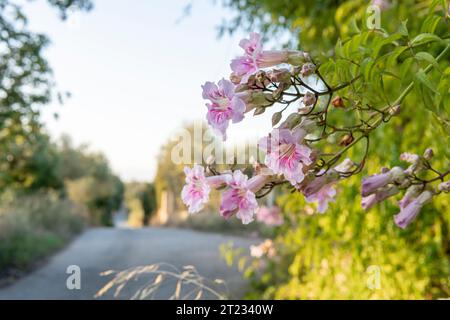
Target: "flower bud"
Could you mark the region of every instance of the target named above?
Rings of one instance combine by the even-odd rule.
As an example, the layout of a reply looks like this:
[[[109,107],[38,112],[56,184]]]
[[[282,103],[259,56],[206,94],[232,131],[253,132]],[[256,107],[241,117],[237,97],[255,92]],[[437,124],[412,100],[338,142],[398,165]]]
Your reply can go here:
[[[353,166],[355,166],[355,164],[350,158],[346,158],[338,165],[333,168],[336,171],[341,173],[345,173],[350,171]]]
[[[400,155],[400,160],[413,164],[416,164],[420,159],[420,157],[416,154],[405,152]]]
[[[401,209],[405,208],[408,205],[421,193],[422,189],[422,187],[418,185],[413,185],[409,187],[403,197],[398,203]]]
[[[353,136],[350,134],[346,134],[341,140],[339,144],[341,146],[347,146],[351,144],[354,140]]]
[[[446,193],[450,191],[450,180],[448,181],[443,182],[438,185],[438,190],[442,192],[445,192]]]
[[[258,71],[255,75],[255,79],[258,84],[263,84],[267,82],[267,76],[265,71],[262,70]]]
[[[281,82],[278,87],[275,91],[273,91],[272,95],[273,99],[278,100],[282,95],[284,90],[288,89],[290,85],[291,84],[289,84],[282,82]]]
[[[400,105],[395,105],[397,106],[392,106],[392,107],[388,109],[388,113],[393,116],[398,115],[400,113],[401,109]]]
[[[236,85],[239,85],[241,82],[242,77],[237,74],[234,72],[233,71],[230,75],[230,78],[229,78],[232,83]]]
[[[246,108],[245,112],[248,112],[255,108],[261,107],[265,107],[269,106],[273,104],[273,99],[271,94],[270,93],[266,93],[261,90],[247,90],[240,92],[236,93],[237,96],[245,102]]]
[[[334,98],[331,103],[334,107],[339,108],[345,108],[345,105],[343,99],[340,97],[338,96]]]
[[[316,122],[313,120],[307,118],[303,118],[299,125],[299,128],[303,129],[305,132],[310,133],[315,129],[317,128]]]
[[[400,184],[402,183],[406,176],[403,169],[400,167],[395,167],[390,170],[390,174],[393,182]]]
[[[309,91],[307,91],[304,96],[302,100],[303,103],[306,107],[314,105],[316,101],[316,97],[315,94]]]
[[[287,69],[272,69],[274,70],[270,70],[267,74],[267,77],[273,82],[281,82],[290,83],[291,81],[291,74],[289,70]]]
[[[429,190],[425,190],[416,198],[410,201],[409,204],[402,208],[401,207],[400,213],[394,216],[394,220],[397,226],[403,229],[407,227],[410,223],[416,219],[422,208],[427,202],[430,202],[433,196],[433,192]]]
[[[299,66],[311,60],[309,54],[305,52],[299,51],[289,51],[288,54],[287,63],[288,63],[294,66]]]
[[[300,69],[300,74],[304,77],[308,76],[312,74],[316,71],[316,65],[315,65],[312,63],[308,62],[308,63],[303,64],[301,70]]]
[[[272,115],[272,126],[274,126],[278,124],[282,117],[282,112],[277,112]]]
[[[427,160],[430,160],[434,155],[434,153],[432,149],[431,148],[427,148],[424,153],[423,157]]]
[[[279,127],[281,129],[291,129],[297,125],[300,121],[301,117],[302,116],[297,113],[291,113],[286,119]]]
[[[361,205],[364,210],[368,210],[376,204],[389,198],[395,195],[399,192],[399,189],[395,186],[387,186],[378,190],[374,193],[366,197],[362,197]]]
[[[382,167],[380,170],[381,173],[386,173],[390,171],[390,169],[386,167]]]

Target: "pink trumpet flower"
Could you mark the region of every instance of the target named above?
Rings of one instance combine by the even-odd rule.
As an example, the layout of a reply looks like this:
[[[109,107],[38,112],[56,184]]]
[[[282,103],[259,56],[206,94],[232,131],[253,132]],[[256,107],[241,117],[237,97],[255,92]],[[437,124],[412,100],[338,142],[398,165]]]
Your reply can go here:
[[[291,53],[288,51],[263,51],[261,40],[261,36],[257,33],[251,33],[249,39],[245,39],[241,40],[239,45],[244,50],[245,54],[232,60],[230,66],[233,71],[233,74],[241,79],[241,83],[247,83],[249,77],[255,73],[260,69],[270,67],[287,62]]]
[[[305,197],[306,202],[317,202],[318,204],[317,211],[320,213],[324,213],[328,208],[328,203],[331,202],[335,202],[334,196],[336,195],[336,191],[332,183],[324,186],[318,191],[317,192]]]
[[[427,203],[431,201],[433,194],[430,190],[425,190],[416,198],[403,208],[401,209],[400,213],[394,216],[394,220],[396,225],[402,229],[406,228],[409,224],[415,220],[423,206]]]
[[[207,82],[202,86],[203,90],[203,98],[208,100],[212,103],[207,103],[206,105],[208,109],[207,116],[208,124],[217,132],[222,136],[223,140],[226,140],[226,131],[231,120],[234,124],[243,120],[246,109],[244,101],[235,94],[235,86],[228,80],[223,79],[218,82],[218,86],[211,82]]]
[[[196,213],[203,209],[205,203],[209,202],[209,195],[212,188],[217,188],[226,184],[227,181],[231,178],[229,174],[205,177],[204,167],[195,164],[193,168],[185,167],[184,171],[186,175],[186,184],[182,190],[181,196],[183,203],[187,205],[189,213]]]
[[[261,175],[254,176],[250,179],[240,171],[238,170],[233,172],[231,179],[227,182],[229,189],[223,192],[220,210],[221,215],[226,219],[235,214],[237,218],[241,220],[243,224],[247,224],[253,221],[255,212],[258,210],[258,204],[256,200],[255,193],[261,189],[269,179],[269,176]]]
[[[378,174],[363,178],[362,185],[362,196],[365,197],[375,192],[379,188],[383,187],[390,183],[395,182],[400,183],[404,179],[405,175],[404,170],[399,167],[394,167],[389,171],[384,173]]]
[[[308,166],[314,162],[311,160],[312,154],[312,150],[308,147],[300,143],[306,134],[306,131],[300,128],[295,129],[297,130],[291,131],[288,129],[274,129],[270,135],[260,140],[259,147],[266,152],[265,164],[276,174],[283,174],[286,179],[293,185],[295,186],[303,181],[305,176],[303,170],[304,165]]]
[[[368,196],[362,198],[361,205],[363,209],[367,211],[371,208],[376,204],[396,194],[400,191],[399,190],[396,186],[387,186],[389,187],[385,187],[378,190],[374,193]]]

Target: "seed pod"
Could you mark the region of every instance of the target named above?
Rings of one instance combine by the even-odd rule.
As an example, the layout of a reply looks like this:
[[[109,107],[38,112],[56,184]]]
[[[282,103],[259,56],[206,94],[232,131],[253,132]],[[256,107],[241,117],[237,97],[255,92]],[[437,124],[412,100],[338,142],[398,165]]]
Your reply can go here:
[[[347,146],[351,144],[354,140],[353,136],[350,134],[346,134],[341,140],[339,144],[342,146]]]
[[[264,113],[266,108],[264,107],[257,107],[255,110],[254,114],[252,115],[259,115]]]
[[[427,148],[424,153],[423,157],[427,160],[430,160],[434,155],[434,153],[432,149],[431,148]]]
[[[395,105],[397,106],[394,106],[390,108],[389,107],[388,113],[393,116],[394,116],[400,113],[401,109],[400,105]]]
[[[282,117],[282,112],[277,112],[273,114],[272,119],[272,126],[274,126],[278,124]]]
[[[343,99],[340,97],[338,96],[334,98],[331,103],[332,103],[333,106],[337,108],[345,108],[345,105]]]

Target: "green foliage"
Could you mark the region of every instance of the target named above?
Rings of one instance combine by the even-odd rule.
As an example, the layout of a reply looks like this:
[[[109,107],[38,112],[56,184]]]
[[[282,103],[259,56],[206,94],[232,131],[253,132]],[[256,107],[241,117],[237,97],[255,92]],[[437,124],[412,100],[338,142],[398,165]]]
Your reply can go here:
[[[152,214],[154,214],[157,206],[156,197],[156,193],[153,184],[147,183],[132,182],[125,185],[125,194],[124,198],[126,207],[128,211],[128,222],[130,225],[138,227],[146,224]]]
[[[80,232],[85,225],[87,214],[83,207],[78,206],[66,199],[61,199],[57,194],[40,192],[32,195],[22,195],[7,193],[3,194],[0,201],[0,272],[13,268],[25,269],[36,260],[59,248],[74,235]]]
[[[124,188],[123,184],[120,179],[112,173],[107,160],[102,154],[89,152],[86,146],[82,146],[78,148],[73,147],[69,138],[65,137],[62,141],[60,152],[61,160],[64,165],[60,169],[60,174],[65,183],[65,190],[69,198],[77,204],[85,206],[89,210],[92,224],[112,225],[112,212],[119,209],[122,203]]]
[[[69,137],[63,137],[60,143],[53,143],[44,132],[29,136],[18,136],[12,141],[8,141],[8,148],[5,148],[0,156],[0,194],[12,189],[18,193],[30,194],[42,190],[55,190],[62,196],[67,195],[72,201],[89,209],[92,224],[111,225],[111,212],[118,209],[122,203],[123,193],[123,185],[119,178],[112,173],[107,160],[103,154],[89,152],[87,146],[74,147]]]
[[[276,32],[292,34],[290,43],[299,40],[301,49],[311,52],[322,76],[334,87],[360,77],[354,84],[339,92],[348,108],[339,110],[334,109],[329,114],[330,120],[346,124],[352,123],[359,115],[353,107],[369,105],[380,110],[389,110],[392,106],[400,105],[400,112],[387,124],[380,122],[380,128],[371,133],[369,155],[363,175],[372,174],[381,167],[396,165],[400,153],[406,151],[420,154],[430,146],[436,153],[435,163],[440,170],[447,171],[450,155],[449,104],[449,40],[448,1],[418,1],[410,0],[391,2],[391,7],[381,11],[381,28],[373,30],[366,28],[366,1],[288,1],[230,1],[224,3],[235,9],[241,23],[228,25],[233,30],[241,26],[264,31],[268,39]],[[423,210],[417,220],[405,230],[398,229],[393,222],[393,215],[399,211],[393,200],[365,213],[360,208],[360,177],[355,177],[340,184],[337,201],[325,215],[310,215],[302,196],[286,194],[277,200],[289,222],[280,229],[276,238],[277,258],[266,260],[263,267],[255,260],[247,265],[246,273],[252,280],[254,291],[247,297],[254,298],[316,299],[320,298],[339,299],[383,298],[390,299],[449,297],[450,291],[450,234],[450,203],[448,195],[441,195]],[[372,290],[366,285],[371,273],[366,270],[373,265],[379,267],[381,272],[381,289]],[[356,146],[345,155],[357,161],[364,153],[364,146]],[[333,152],[331,140],[319,147],[325,152]],[[314,10],[326,4],[326,8],[319,14],[313,14]]]
[[[59,172],[61,161],[56,144],[52,143],[47,135],[41,133],[37,133],[33,135],[16,135],[14,139],[10,139],[7,144],[4,144],[0,156],[0,193],[6,189],[23,190],[30,192],[41,189],[59,189],[63,188],[64,181]]]
[[[55,95],[52,71],[47,61],[43,55],[43,51],[50,41],[45,35],[32,32],[27,28],[27,18],[24,14],[21,7],[15,1],[5,0],[0,0],[0,126],[0,150],[10,147],[11,142],[26,136],[31,140],[40,133],[39,107],[48,103]],[[93,6],[89,0],[48,0],[50,5],[58,8],[62,17],[65,17],[67,10],[88,10]],[[58,98],[62,101],[62,95],[58,93]]]

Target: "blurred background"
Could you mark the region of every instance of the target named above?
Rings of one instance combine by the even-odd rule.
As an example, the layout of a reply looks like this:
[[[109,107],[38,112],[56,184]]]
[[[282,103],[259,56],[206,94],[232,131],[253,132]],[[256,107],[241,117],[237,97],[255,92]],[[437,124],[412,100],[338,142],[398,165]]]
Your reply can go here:
[[[66,266],[69,258],[48,262],[44,258],[72,243],[69,249],[101,256],[113,255],[120,263],[72,258],[69,263],[90,265],[91,273],[172,259],[178,253],[169,249],[201,251],[205,241],[214,244],[204,249],[209,255],[190,260],[173,260],[174,264],[194,263],[210,277],[224,277],[234,283],[236,296],[252,299],[418,299],[447,298],[450,293],[450,202],[446,195],[429,204],[412,227],[402,231],[393,224],[392,218],[397,209],[393,202],[384,203],[369,212],[361,211],[359,189],[361,176],[351,178],[340,186],[338,199],[324,215],[317,214],[299,195],[278,190],[262,204],[280,206],[284,222],[282,226],[268,226],[255,222],[245,227],[236,219],[225,221],[218,214],[218,196],[214,196],[209,206],[200,214],[189,217],[179,197],[184,181],[183,166],[171,162],[171,151],[183,129],[193,131],[193,122],[203,121],[206,109],[201,94],[201,85],[206,81],[216,81],[229,76],[229,61],[240,53],[239,40],[252,31],[262,32],[268,48],[298,48],[319,55],[331,54],[337,39],[346,35],[352,27],[351,19],[362,15],[370,1],[246,0],[173,0],[162,3],[145,0],[129,2],[114,0],[0,0],[0,286],[0,298],[54,297],[88,298],[84,295],[72,296],[56,288],[45,296],[33,295],[33,286],[42,286],[40,279],[22,275],[42,265],[42,276],[51,265]],[[443,166],[448,158],[449,137],[442,134],[430,113],[423,109],[414,109],[414,113],[401,114],[391,125],[376,133],[364,174],[372,173],[380,167],[398,163],[398,155],[404,151],[420,153],[431,146],[437,155],[437,163]],[[386,1],[378,1],[384,29],[396,29],[401,21],[409,20],[410,33],[421,27],[413,22],[417,14],[433,2],[425,0]],[[270,113],[231,126],[225,148],[244,147],[242,142],[264,136],[271,128]],[[250,258],[250,247],[268,238],[274,251],[263,259],[254,252]],[[372,270],[379,270],[381,280],[377,289],[367,285]],[[224,262],[214,272],[206,266],[212,259]],[[91,296],[103,286],[101,280],[92,280]],[[134,246],[141,248],[132,258],[124,254]],[[191,229],[208,232],[193,235],[177,229]],[[412,94],[404,103],[414,106],[418,98]],[[173,228],[165,235],[160,226]],[[66,269],[56,271],[63,278]],[[110,234],[114,227],[124,229]]]

